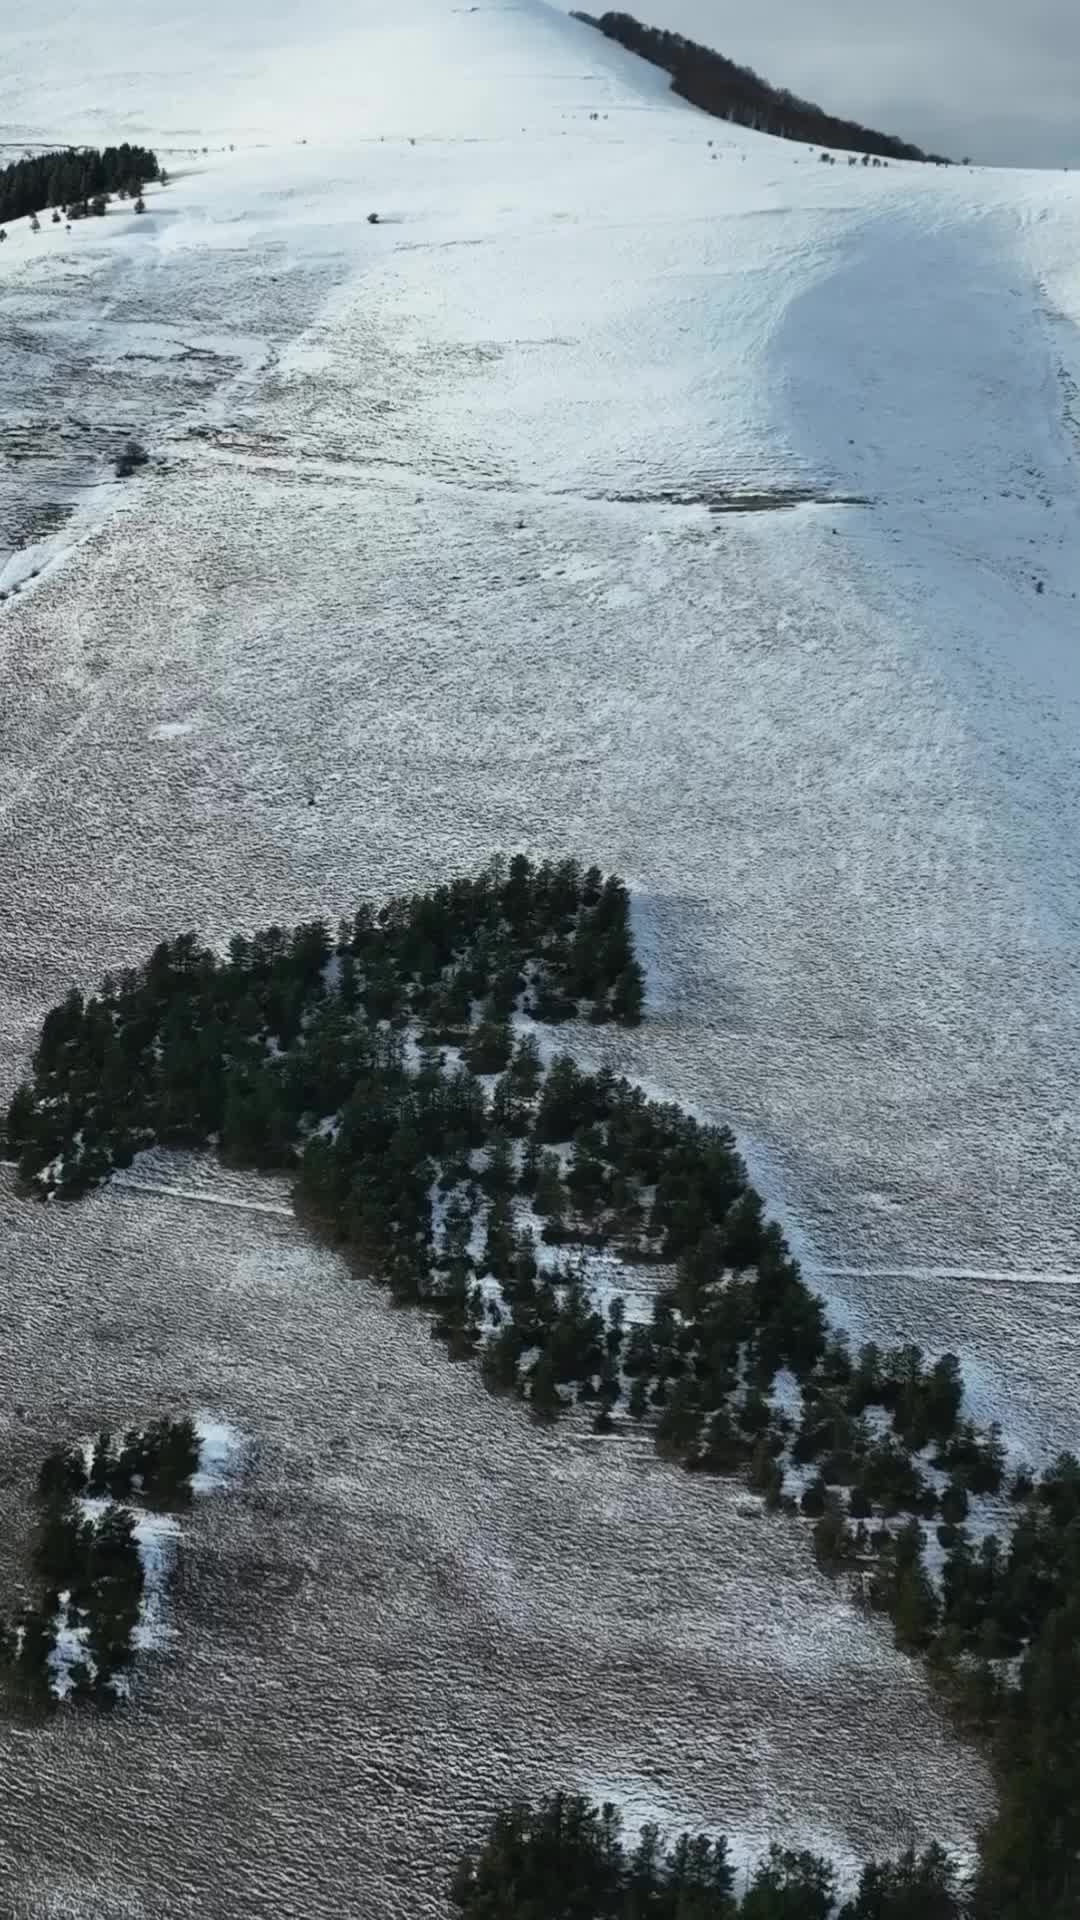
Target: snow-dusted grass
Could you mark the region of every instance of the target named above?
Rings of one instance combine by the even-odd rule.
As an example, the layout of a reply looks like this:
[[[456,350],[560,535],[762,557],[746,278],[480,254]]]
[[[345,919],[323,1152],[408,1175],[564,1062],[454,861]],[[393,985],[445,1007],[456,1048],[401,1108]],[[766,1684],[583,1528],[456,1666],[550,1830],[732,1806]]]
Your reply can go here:
[[[174,178],[143,215],[12,234],[0,252],[3,568],[19,590],[0,606],[5,701],[0,827],[5,909],[0,1079],[14,1083],[46,1005],[190,922],[212,938],[428,883],[508,845],[599,859],[633,881],[654,1016],[638,1036],[595,1043],[648,1086],[736,1127],[752,1172],[804,1264],[857,1335],[960,1351],[980,1400],[1030,1456],[1075,1439],[1079,1201],[1074,1091],[1080,1074],[1075,425],[1080,362],[1080,190],[1072,176],[820,168],[799,149],[703,119],[670,97],[665,76],[530,0],[512,11],[351,0],[230,8],[199,0],[153,15],[123,0],[90,32],[51,0],[0,23],[0,114],[10,143],[127,137],[154,141]],[[158,1179],[143,1165],[74,1225],[52,1208],[36,1212],[12,1276],[11,1402],[60,1389],[76,1324],[90,1370],[103,1327],[122,1330],[104,1378],[161,1379],[145,1299],[171,1334],[187,1310],[190,1246],[215,1273],[185,1334],[194,1393],[272,1386],[284,1431],[309,1444],[315,1394],[347,1379],[329,1417],[346,1434],[367,1379],[343,1320],[323,1347],[304,1315],[337,1295],[296,1248],[280,1190],[187,1167]],[[606,1645],[622,1647],[659,1591],[654,1644],[710,1653],[672,1698],[695,1702],[716,1676],[754,1708],[712,1767],[739,1780],[741,1819],[763,1792],[789,1812],[831,1788],[798,1740],[838,1690],[868,1845],[892,1834],[894,1783],[938,1809],[974,1777],[918,1715],[906,1666],[857,1629],[783,1560],[784,1528],[742,1519],[739,1503],[677,1576],[703,1593],[688,1626],[671,1602],[672,1525],[649,1532],[656,1585],[618,1559]],[[355,1467],[339,1523],[356,1527],[373,1479],[426,1543],[501,1427],[463,1446],[428,1405],[439,1502],[397,1434]],[[535,1626],[513,1649],[527,1674],[561,1619],[573,1515],[550,1491],[577,1470],[561,1436],[543,1490],[559,1523],[517,1555]],[[265,1883],[243,1834],[215,1847],[212,1893],[197,1879],[227,1793],[205,1807],[198,1848],[168,1884],[172,1912],[250,1912]],[[821,1681],[759,1767],[760,1618],[775,1603],[785,1639]],[[299,1806],[311,1778],[295,1717],[254,1668],[258,1713],[213,1719],[239,1770],[264,1729]],[[797,484],[868,497],[872,506],[724,517],[654,497]],[[340,1638],[341,1698],[325,1699],[322,1644],[309,1652],[325,1726],[361,1728],[355,1770],[371,1767],[371,1682]],[[82,1267],[84,1219],[168,1218],[162,1285],[101,1229]],[[421,1697],[453,1684],[463,1727],[490,1681],[469,1665],[473,1621],[464,1609]],[[575,1697],[606,1698],[602,1673],[580,1661],[600,1548],[579,1539],[591,1589],[546,1671],[552,1694],[572,1658]],[[164,1747],[157,1753],[159,1830],[145,1848],[152,1906],[182,1842]],[[702,1494],[655,1471],[623,1484],[605,1448],[601,1478],[634,1517],[661,1485],[687,1528]],[[81,1311],[54,1317],[53,1241],[77,1230]],[[313,1920],[339,1910],[347,1890],[327,1885],[322,1818],[300,1884]],[[557,1712],[511,1747],[520,1771],[543,1739],[548,1784],[564,1777]],[[444,1616],[434,1605],[418,1633],[385,1643],[387,1672],[424,1659]],[[108,458],[129,430],[151,450],[153,469],[120,486]],[[477,1557],[518,1523],[487,1486]],[[417,1401],[437,1390],[387,1347],[385,1404],[406,1375]],[[433,1747],[476,1798],[470,1765],[441,1728]],[[356,1780],[341,1769],[337,1833],[356,1830]],[[905,1704],[885,1730],[858,1721],[869,1696]],[[685,1754],[674,1770],[691,1815],[708,1814]],[[437,1903],[433,1845],[406,1904]],[[852,1633],[874,1672],[845,1691]],[[396,1866],[383,1861],[376,1898],[400,1905]],[[504,1751],[501,1697],[484,1754]]]
[[[194,1417],[200,1452],[198,1469],[190,1482],[195,1496],[223,1490],[233,1481],[241,1467],[248,1444],[243,1434],[227,1420],[200,1413]]]

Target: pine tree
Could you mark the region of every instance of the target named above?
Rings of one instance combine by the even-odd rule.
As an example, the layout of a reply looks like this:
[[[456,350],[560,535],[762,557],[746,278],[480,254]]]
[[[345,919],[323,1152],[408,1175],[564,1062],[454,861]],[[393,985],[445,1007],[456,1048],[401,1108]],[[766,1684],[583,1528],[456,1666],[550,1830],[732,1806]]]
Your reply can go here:
[[[696,1452],[700,1436],[703,1418],[695,1384],[688,1377],[677,1381],[656,1423],[655,1442],[658,1452],[669,1457],[684,1458]]]
[[[565,1404],[559,1392],[553,1363],[549,1352],[545,1348],[533,1364],[529,1374],[529,1399],[531,1408],[538,1419],[548,1421],[555,1419],[562,1410]]]
[[[897,1646],[905,1651],[914,1652],[924,1649],[931,1639],[938,1617],[938,1606],[934,1590],[922,1563],[919,1559],[898,1571],[892,1612]]]
[[[513,1151],[509,1140],[504,1133],[495,1133],[492,1139],[488,1154],[488,1162],[481,1177],[482,1185],[490,1195],[508,1195],[513,1191],[516,1183],[516,1173]]]
[[[465,1060],[472,1072],[483,1075],[502,1073],[511,1057],[513,1041],[509,1021],[492,1016],[490,1010],[473,1034],[465,1050]]]
[[[783,1491],[783,1469],[771,1448],[769,1436],[764,1434],[754,1446],[750,1459],[748,1478],[752,1490],[762,1495],[767,1508],[773,1509],[780,1505]]]
[[[564,1213],[566,1196],[561,1177],[559,1160],[556,1154],[548,1152],[542,1155],[535,1187],[534,1204],[536,1212],[553,1223],[561,1221]]]
[[[649,1409],[648,1378],[639,1374],[632,1380],[627,1404],[630,1417],[637,1422],[644,1420]]]
[[[957,1865],[940,1846],[933,1844],[920,1856],[911,1847],[895,1862],[872,1862],[862,1871],[857,1896],[842,1909],[840,1920],[959,1920],[967,1910]]]
[[[488,1215],[484,1248],[480,1264],[482,1272],[490,1273],[497,1280],[504,1280],[512,1274],[516,1251],[513,1226],[513,1216],[509,1198],[506,1193],[500,1193],[493,1199]]]
[[[619,1023],[626,1026],[636,1026],[642,1022],[644,1003],[644,976],[640,965],[635,961],[630,961],[617,975],[612,992],[610,1005],[613,1018]]]
[[[25,1082],[16,1087],[8,1109],[3,1141],[5,1157],[17,1160],[33,1139],[35,1131],[35,1106],[32,1090]]]
[[[829,1574],[833,1574],[841,1567],[849,1552],[850,1544],[844,1512],[839,1500],[834,1494],[827,1494],[822,1512],[813,1529],[813,1543],[815,1558],[820,1569]]]
[[[524,1101],[533,1101],[540,1087],[543,1073],[538,1045],[534,1037],[526,1033],[520,1038],[507,1071],[511,1086],[516,1097]]]
[[[521,1191],[527,1195],[535,1193],[541,1169],[541,1152],[535,1136],[530,1136],[527,1141],[523,1155],[518,1184]]]
[[[827,1862],[807,1852],[796,1852],[773,1845],[764,1861],[759,1864],[740,1908],[740,1920],[830,1920],[834,1907],[835,1873]]]
[[[762,1245],[763,1204],[761,1198],[753,1188],[746,1188],[729,1209],[723,1221],[722,1236],[722,1247],[725,1264],[737,1270],[755,1265]]]
[[[91,1495],[99,1497],[107,1493],[111,1468],[112,1436],[108,1430],[102,1428],[94,1445],[88,1485]]]

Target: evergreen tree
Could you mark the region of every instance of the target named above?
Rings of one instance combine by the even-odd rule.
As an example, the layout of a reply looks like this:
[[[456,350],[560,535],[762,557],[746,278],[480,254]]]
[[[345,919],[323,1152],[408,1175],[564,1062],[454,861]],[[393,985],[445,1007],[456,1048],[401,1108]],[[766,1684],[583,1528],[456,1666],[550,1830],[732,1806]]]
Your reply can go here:
[[[938,1845],[931,1845],[922,1855],[909,1848],[897,1862],[870,1863],[862,1873],[856,1898],[844,1905],[839,1920],[961,1920],[967,1908],[957,1864]]]
[[[845,1515],[839,1499],[834,1495],[827,1494],[824,1499],[822,1511],[814,1526],[813,1541],[815,1558],[820,1569],[832,1575],[842,1566],[850,1551],[850,1543]]]
[[[521,1191],[527,1195],[535,1194],[541,1170],[541,1150],[535,1138],[531,1136],[527,1141],[523,1155],[518,1185]]]
[[[543,1076],[543,1072],[538,1045],[534,1037],[524,1033],[519,1040],[507,1070],[508,1078],[515,1097],[526,1102],[532,1101],[539,1091]]]
[[[694,1383],[687,1377],[676,1382],[656,1422],[655,1441],[658,1451],[670,1457],[684,1458],[696,1451],[702,1427],[703,1418]]]
[[[628,1399],[628,1412],[635,1421],[640,1422],[646,1417],[648,1410],[648,1383],[646,1377],[639,1375],[632,1380]]]
[[[513,1043],[509,1021],[495,1017],[489,1012],[477,1027],[465,1049],[465,1060],[472,1072],[483,1075],[502,1073],[510,1060]]]
[[[561,1220],[564,1211],[566,1196],[561,1177],[558,1156],[551,1152],[542,1154],[536,1181],[534,1204],[536,1212],[552,1221]]]
[[[488,1163],[482,1176],[482,1184],[490,1195],[509,1195],[514,1190],[517,1179],[513,1153],[510,1142],[505,1134],[497,1133],[493,1135],[488,1155]]]
[[[614,1019],[622,1025],[637,1026],[642,1020],[644,1004],[644,977],[640,965],[632,960],[617,974],[611,996],[611,1011]]]
[[[763,1202],[754,1189],[748,1187],[731,1206],[723,1222],[722,1253],[725,1264],[737,1270],[751,1266],[756,1262],[762,1243]]]
[[[94,1445],[88,1484],[90,1494],[99,1497],[107,1493],[111,1468],[112,1437],[108,1429],[103,1429],[99,1434]]]
[[[528,1377],[530,1406],[537,1418],[543,1421],[553,1420],[562,1411],[565,1404],[559,1392],[552,1355],[545,1348],[540,1354],[530,1370]]]
[[[741,1920],[830,1920],[835,1904],[835,1873],[829,1864],[806,1851],[792,1851],[773,1845],[767,1857],[756,1869],[739,1911]]]

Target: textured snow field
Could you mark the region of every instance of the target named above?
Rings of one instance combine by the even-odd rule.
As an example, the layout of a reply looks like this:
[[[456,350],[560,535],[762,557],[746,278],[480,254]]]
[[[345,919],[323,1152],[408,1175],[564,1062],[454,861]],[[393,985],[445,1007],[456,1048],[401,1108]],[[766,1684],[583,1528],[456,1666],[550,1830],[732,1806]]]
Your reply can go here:
[[[5,1408],[17,1389],[26,1411],[5,1437],[11,1479],[0,1491],[0,1576],[20,1546],[23,1486],[53,1432],[139,1418],[177,1400],[226,1412],[251,1441],[239,1478],[185,1514],[166,1606],[168,1639],[142,1660],[132,1705],[106,1722],[92,1715],[35,1728],[0,1725],[0,1883],[22,1894],[25,1913],[225,1920],[272,1915],[444,1920],[446,1867],[508,1793],[579,1783],[672,1823],[719,1824],[748,1852],[784,1834],[830,1847],[842,1860],[938,1831],[963,1847],[988,1806],[988,1782],[972,1756],[952,1744],[920,1674],[815,1571],[807,1539],[796,1525],[767,1519],[743,1491],[660,1466],[644,1443],[533,1431],[515,1407],[488,1397],[472,1367],[452,1367],[418,1315],[397,1313],[332,1257],[311,1249],[271,1182],[232,1179],[180,1158],[162,1163],[152,1198],[119,1188],[76,1209],[27,1209],[0,1193],[9,1263],[0,1364]]]
[[[15,1083],[45,1005],[187,923],[211,937],[432,881],[508,845],[600,859],[633,883],[655,1008],[642,1032],[605,1042],[616,1065],[738,1128],[752,1165],[839,1313],[857,1330],[960,1351],[979,1407],[1028,1453],[1076,1440],[1078,1161],[1077,410],[1080,204],[1070,176],[849,168],[705,119],[666,96],[664,77],[539,4],[472,10],[410,0],[382,27],[363,3],[142,9],[44,3],[33,27],[0,27],[0,140],[148,139],[174,175],[146,211],[31,235],[17,222],[0,253],[0,569],[0,769],[0,1084]],[[505,1790],[573,1778],[752,1836],[803,1828],[843,1854],[937,1831],[960,1840],[986,1806],[982,1770],[944,1739],[919,1677],[815,1575],[798,1530],[749,1518],[737,1491],[699,1486],[625,1448],[536,1435],[430,1347],[426,1332],[306,1248],[276,1192],[178,1165],[156,1195],[116,1191],[61,1214],[6,1198],[0,1392],[21,1474],[57,1430],[196,1404],[253,1437],[246,1490],[193,1520],[176,1587],[177,1633],[124,1722],[0,1733],[2,1845],[34,1915],[440,1914],[438,1865]],[[135,431],[154,464],[121,486],[104,456]],[[789,512],[713,510],[790,487],[819,497]]]

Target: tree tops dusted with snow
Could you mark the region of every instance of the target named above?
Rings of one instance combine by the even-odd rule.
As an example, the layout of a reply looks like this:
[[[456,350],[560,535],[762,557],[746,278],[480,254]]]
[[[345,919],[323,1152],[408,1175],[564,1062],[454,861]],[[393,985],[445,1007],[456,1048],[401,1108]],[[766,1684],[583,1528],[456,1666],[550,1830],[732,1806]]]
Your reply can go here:
[[[0,1616],[0,1679],[13,1697],[46,1709],[64,1699],[110,1706],[127,1691],[129,1670],[137,1650],[148,1578],[162,1582],[160,1556],[144,1557],[143,1546],[158,1526],[170,1531],[175,1523],[152,1520],[151,1515],[191,1503],[194,1477],[201,1465],[201,1440],[192,1419],[165,1417],[142,1429],[129,1429],[118,1442],[105,1430],[92,1445],[55,1445],[42,1462],[36,1485],[38,1514],[32,1564],[40,1587],[35,1600],[25,1600],[11,1622]]]

